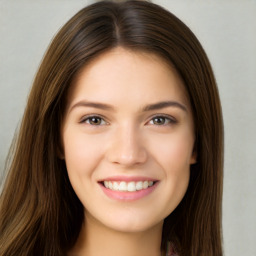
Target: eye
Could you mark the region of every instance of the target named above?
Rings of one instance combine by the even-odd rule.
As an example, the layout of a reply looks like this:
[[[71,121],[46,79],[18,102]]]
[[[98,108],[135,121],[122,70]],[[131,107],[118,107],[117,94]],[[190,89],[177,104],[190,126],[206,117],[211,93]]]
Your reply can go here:
[[[80,122],[83,123],[84,123],[95,126],[106,125],[107,123],[102,117],[98,116],[91,116],[87,117],[83,118],[84,119]]]
[[[152,118],[149,122],[149,124],[154,125],[159,125],[157,126],[172,124],[172,123],[176,123],[176,120],[172,119],[174,118],[163,116],[156,116]]]

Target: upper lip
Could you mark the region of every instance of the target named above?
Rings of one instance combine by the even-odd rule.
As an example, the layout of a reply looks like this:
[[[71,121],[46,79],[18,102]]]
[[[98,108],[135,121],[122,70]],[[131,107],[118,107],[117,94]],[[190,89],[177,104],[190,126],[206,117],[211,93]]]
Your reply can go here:
[[[137,182],[135,181],[157,181],[157,179],[151,177],[141,176],[110,176],[112,177],[107,177],[100,180],[99,181],[99,182],[108,181],[123,181],[128,182],[133,181]]]

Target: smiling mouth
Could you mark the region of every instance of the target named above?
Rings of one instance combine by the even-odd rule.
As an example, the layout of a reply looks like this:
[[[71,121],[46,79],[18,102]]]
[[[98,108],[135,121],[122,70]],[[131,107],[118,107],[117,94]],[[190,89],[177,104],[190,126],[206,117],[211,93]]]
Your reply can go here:
[[[153,181],[149,180],[147,181],[131,181],[127,182],[123,181],[104,181],[100,182],[104,187],[108,189],[113,191],[128,192],[134,192],[148,189],[148,188],[153,186],[155,185],[157,181]]]

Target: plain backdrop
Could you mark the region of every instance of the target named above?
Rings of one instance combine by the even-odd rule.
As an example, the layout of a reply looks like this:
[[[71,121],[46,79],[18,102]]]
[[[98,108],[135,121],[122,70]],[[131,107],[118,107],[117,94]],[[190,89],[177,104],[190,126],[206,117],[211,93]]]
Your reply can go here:
[[[154,2],[167,8],[187,24],[200,40],[210,59],[216,76],[222,102],[225,128],[225,155],[223,213],[224,250],[226,256],[256,256],[256,134],[256,5],[256,0],[155,0]],[[93,1],[69,0],[0,0],[0,172],[3,173],[5,159],[15,131],[22,117],[28,93],[38,66],[46,49],[52,38],[63,24],[80,9]]]

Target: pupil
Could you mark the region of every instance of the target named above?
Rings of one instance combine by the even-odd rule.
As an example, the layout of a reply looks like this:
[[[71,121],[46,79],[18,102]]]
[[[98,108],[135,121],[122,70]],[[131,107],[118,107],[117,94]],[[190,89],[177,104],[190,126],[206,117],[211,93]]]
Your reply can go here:
[[[164,124],[164,118],[158,117],[160,118],[155,118],[154,121],[155,124]]]
[[[93,117],[92,119],[91,117],[91,123],[96,124],[100,124],[100,118]]]

